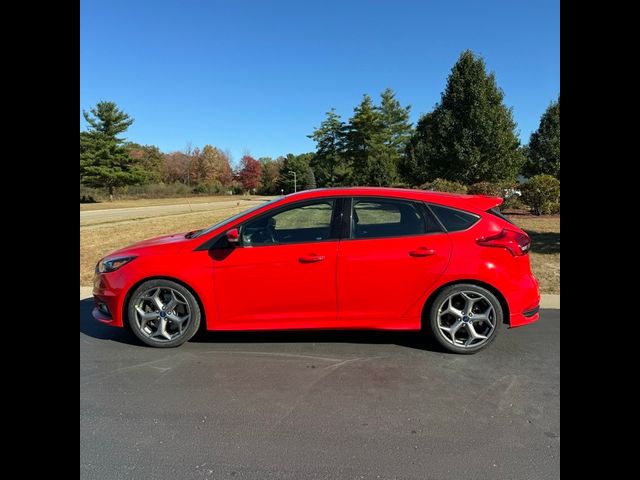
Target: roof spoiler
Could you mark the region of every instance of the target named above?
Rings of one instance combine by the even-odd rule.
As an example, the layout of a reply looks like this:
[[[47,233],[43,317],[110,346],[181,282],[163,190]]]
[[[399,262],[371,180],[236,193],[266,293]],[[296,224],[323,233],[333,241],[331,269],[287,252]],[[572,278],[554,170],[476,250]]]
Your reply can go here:
[[[484,211],[497,207],[504,202],[503,198],[499,197],[480,195],[472,195],[468,197],[469,203],[475,207]]]

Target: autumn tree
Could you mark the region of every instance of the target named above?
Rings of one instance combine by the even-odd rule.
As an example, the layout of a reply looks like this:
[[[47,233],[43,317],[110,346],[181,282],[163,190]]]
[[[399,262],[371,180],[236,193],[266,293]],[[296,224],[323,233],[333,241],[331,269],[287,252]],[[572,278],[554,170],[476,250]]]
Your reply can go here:
[[[163,178],[168,182],[181,181],[189,185],[198,186],[203,189],[226,187],[230,186],[233,180],[233,173],[230,164],[228,154],[217,148],[206,144],[202,149],[189,145],[184,152],[174,152],[164,156]]]
[[[210,174],[209,181],[219,182],[223,186],[227,187],[233,182],[233,173],[228,154],[217,148],[209,145],[205,145],[202,154],[206,159],[210,168]]]
[[[130,157],[125,144],[125,139],[119,136],[127,130],[134,120],[127,114],[118,108],[114,102],[102,101],[88,112],[83,110],[83,115],[88,125],[87,130],[80,133],[80,182],[88,187],[107,188],[111,200],[113,198],[114,188],[143,182],[145,178],[144,172],[138,168],[136,160]]]
[[[258,159],[261,165],[261,177],[259,190],[260,194],[271,195],[279,193],[277,184],[281,169],[284,159],[281,157],[275,160],[269,157],[262,157]]]
[[[238,178],[244,190],[251,192],[256,190],[260,184],[261,174],[261,163],[249,155],[244,155],[240,161],[240,166],[238,172]]]
[[[515,131],[516,125],[512,116],[512,110],[503,104],[504,94],[498,87],[493,73],[487,74],[484,60],[469,51],[464,51],[453,67],[440,101],[433,111],[423,116],[419,121],[407,150],[407,157],[402,167],[402,171],[407,181],[417,185],[438,178],[470,184],[482,181],[499,182],[515,178],[524,159]]]
[[[193,160],[190,156],[182,152],[177,151],[169,153],[163,155],[162,164],[160,171],[161,175],[161,180],[165,183],[171,183],[180,182],[187,183],[187,176],[189,172],[189,163]]]

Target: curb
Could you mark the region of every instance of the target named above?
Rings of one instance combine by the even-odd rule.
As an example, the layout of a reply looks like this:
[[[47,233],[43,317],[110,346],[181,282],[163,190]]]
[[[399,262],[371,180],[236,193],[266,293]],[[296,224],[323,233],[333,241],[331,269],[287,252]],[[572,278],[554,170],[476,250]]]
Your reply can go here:
[[[542,294],[540,302],[540,309],[560,309],[560,294]],[[92,297],[92,287],[88,286],[80,286],[80,300]]]
[[[93,297],[92,296],[92,287],[88,286],[80,286],[80,300]]]
[[[542,309],[560,309],[560,294],[541,294],[540,307]]]

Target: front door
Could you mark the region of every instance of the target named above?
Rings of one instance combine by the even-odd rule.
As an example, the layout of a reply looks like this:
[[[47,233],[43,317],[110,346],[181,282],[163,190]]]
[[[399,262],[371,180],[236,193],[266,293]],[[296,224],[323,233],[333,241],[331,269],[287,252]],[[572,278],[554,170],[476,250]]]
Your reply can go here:
[[[327,328],[335,326],[337,318],[336,283],[336,267],[339,229],[335,221],[334,212],[337,199],[317,199],[288,205],[259,216],[240,226],[240,244],[225,255],[216,256],[214,267],[215,298],[218,305],[220,322],[215,326],[220,329],[276,329]]]

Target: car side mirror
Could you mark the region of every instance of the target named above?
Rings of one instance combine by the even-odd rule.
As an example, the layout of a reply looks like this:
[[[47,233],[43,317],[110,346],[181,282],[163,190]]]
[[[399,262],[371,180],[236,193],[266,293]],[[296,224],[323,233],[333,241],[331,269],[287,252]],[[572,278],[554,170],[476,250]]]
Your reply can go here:
[[[240,244],[239,243],[240,238],[239,231],[236,227],[227,231],[226,234],[227,241],[231,244],[236,245]]]

